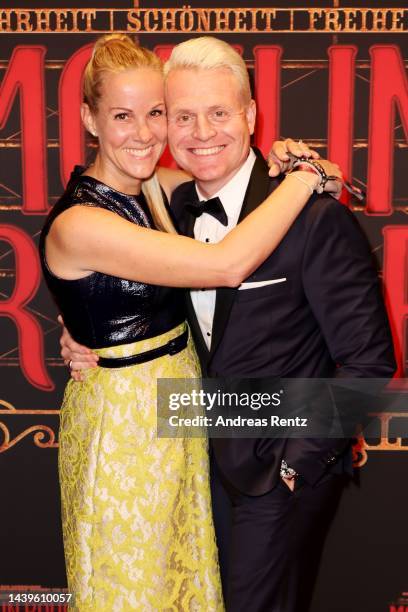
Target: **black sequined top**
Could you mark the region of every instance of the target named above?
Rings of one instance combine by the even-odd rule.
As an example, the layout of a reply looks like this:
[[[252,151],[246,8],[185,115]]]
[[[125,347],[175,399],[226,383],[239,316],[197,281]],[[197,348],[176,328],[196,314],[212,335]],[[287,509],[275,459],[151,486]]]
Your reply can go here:
[[[130,221],[144,227],[155,227],[143,194],[132,196],[119,192],[91,177],[79,174],[84,169],[76,167],[65,192],[50,212],[41,233],[40,244],[40,255],[43,272],[46,282],[64,319],[65,325],[75,340],[91,348],[99,348],[128,343],[162,334],[179,324],[185,319],[183,290],[152,285],[120,278],[97,272],[78,280],[65,280],[54,275],[47,266],[45,255],[45,239],[55,218],[64,211],[75,205],[82,205],[103,208],[113,212]]]

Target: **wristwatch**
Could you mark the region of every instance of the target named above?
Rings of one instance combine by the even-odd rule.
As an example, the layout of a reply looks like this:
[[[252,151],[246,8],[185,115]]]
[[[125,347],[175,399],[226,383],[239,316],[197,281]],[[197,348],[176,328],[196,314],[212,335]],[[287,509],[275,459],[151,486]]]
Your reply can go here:
[[[281,462],[280,473],[280,477],[283,478],[291,480],[295,478],[298,474],[294,469],[288,466],[287,462],[286,462],[283,458]]]

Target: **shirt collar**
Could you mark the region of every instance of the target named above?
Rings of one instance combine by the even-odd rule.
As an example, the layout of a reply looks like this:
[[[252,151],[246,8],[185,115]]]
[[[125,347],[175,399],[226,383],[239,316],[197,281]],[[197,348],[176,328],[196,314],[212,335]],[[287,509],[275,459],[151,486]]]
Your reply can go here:
[[[249,155],[236,174],[231,178],[229,182],[225,185],[216,193],[211,197],[219,197],[229,218],[237,207],[241,208],[243,200],[250,178],[256,158],[254,151],[250,149]],[[200,191],[197,185],[195,186],[199,200],[205,200],[207,199]]]

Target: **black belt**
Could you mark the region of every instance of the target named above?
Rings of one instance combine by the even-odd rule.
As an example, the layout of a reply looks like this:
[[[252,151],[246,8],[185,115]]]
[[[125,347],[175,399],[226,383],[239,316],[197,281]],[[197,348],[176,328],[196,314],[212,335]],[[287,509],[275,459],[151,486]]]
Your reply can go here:
[[[182,351],[187,346],[188,338],[188,327],[184,332],[164,345],[132,356],[115,358],[105,357],[99,357],[98,366],[105,368],[119,368],[144,363],[168,354],[170,355],[174,355]]]

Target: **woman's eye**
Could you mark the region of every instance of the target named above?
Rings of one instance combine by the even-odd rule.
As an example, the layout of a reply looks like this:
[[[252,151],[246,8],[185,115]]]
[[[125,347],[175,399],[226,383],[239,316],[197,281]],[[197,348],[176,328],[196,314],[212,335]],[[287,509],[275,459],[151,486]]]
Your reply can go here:
[[[120,120],[122,121],[127,119],[128,117],[128,113],[123,112],[121,113],[117,113],[114,117],[115,119]]]
[[[160,109],[155,109],[151,111],[150,112],[150,116],[155,117],[163,116],[164,114],[164,110]]]

